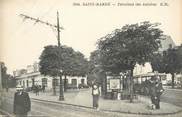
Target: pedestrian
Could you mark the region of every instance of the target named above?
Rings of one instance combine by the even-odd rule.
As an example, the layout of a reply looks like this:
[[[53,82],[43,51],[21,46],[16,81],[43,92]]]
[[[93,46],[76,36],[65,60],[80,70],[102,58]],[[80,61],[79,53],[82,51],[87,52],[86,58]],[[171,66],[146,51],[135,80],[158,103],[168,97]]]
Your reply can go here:
[[[32,85],[31,91],[32,90],[34,94],[35,92],[35,85]]]
[[[99,97],[100,93],[98,85],[94,84],[93,83],[92,89],[93,103],[93,108],[97,109],[98,111],[99,109]]]
[[[162,94],[164,90],[162,86],[162,83],[159,81],[157,80],[153,82],[152,81],[150,94],[151,96],[151,101],[154,106],[155,104],[155,107],[156,109],[160,109],[160,97]]]
[[[150,87],[151,85],[150,92],[151,101],[152,105],[151,104],[152,108],[153,110],[156,106],[156,92],[155,83],[153,82],[151,82],[151,83]]]
[[[15,92],[14,97],[14,110],[13,110],[15,115],[17,116],[15,117],[27,117],[28,112],[31,110],[31,104],[29,96],[27,92],[24,92],[23,87],[21,86],[17,86],[16,88],[17,92]]]
[[[162,88],[162,84],[159,80],[158,83],[157,81],[155,86],[156,90],[156,109],[160,109],[160,97],[164,91],[163,86]]]
[[[35,91],[37,97],[39,94],[39,86],[37,85],[35,87]]]

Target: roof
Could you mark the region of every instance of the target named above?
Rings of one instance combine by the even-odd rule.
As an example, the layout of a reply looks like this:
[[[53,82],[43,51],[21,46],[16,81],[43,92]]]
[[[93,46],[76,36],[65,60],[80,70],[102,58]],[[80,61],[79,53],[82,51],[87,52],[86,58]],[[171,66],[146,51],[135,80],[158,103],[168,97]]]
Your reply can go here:
[[[156,75],[161,76],[165,76],[167,74],[163,73],[159,73],[152,72],[145,74],[135,75],[134,78],[140,78],[138,77],[142,78],[147,77],[151,77]]]
[[[31,72],[33,73],[28,73],[20,75],[21,76],[16,76],[15,79],[21,79],[25,78],[32,77],[40,75],[40,72]]]

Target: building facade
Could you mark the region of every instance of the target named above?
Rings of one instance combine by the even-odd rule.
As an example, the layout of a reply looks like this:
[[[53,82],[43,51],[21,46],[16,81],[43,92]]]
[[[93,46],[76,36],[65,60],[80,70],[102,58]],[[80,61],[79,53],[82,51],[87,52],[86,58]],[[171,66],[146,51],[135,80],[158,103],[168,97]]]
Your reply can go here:
[[[35,62],[33,65],[28,65],[26,69],[23,69],[14,71],[14,73],[16,80],[17,85],[20,85],[24,87],[25,88],[29,88],[35,85],[44,86],[45,86],[47,90],[51,90],[53,87],[54,86],[59,87],[59,77],[55,77],[45,76],[40,74],[39,69],[38,63]],[[75,77],[69,76],[66,77],[66,82],[68,86],[71,86],[75,88],[78,88],[80,84],[87,85],[87,77],[79,77],[73,76]],[[62,77],[63,81],[64,84],[64,77]]]

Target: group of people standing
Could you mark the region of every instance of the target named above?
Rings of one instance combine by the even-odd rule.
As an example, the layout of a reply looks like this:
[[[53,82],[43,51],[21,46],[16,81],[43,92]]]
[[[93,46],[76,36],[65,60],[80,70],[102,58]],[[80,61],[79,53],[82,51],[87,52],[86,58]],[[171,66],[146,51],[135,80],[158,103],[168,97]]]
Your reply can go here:
[[[152,78],[150,81],[149,85],[150,89],[149,93],[151,98],[152,108],[155,109],[153,108],[157,109],[160,109],[160,97],[164,91],[162,84],[160,80],[156,78]],[[93,102],[93,108],[94,108],[98,110],[99,110],[99,100],[100,92],[99,87],[98,85],[94,83],[92,86],[92,90]]]
[[[45,92],[45,85],[41,86],[42,85],[33,85],[32,88],[33,92],[37,95],[35,96],[38,96],[40,91]]]

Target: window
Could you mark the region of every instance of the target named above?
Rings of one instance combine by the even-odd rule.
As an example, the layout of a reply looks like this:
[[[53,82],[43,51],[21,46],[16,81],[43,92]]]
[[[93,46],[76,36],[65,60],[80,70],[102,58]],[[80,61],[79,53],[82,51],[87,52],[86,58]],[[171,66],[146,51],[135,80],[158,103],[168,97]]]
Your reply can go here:
[[[33,77],[32,79],[32,86],[36,85],[35,84],[35,81]]]
[[[63,79],[63,84],[65,84],[65,79]],[[66,84],[68,84],[68,79],[66,79]]]
[[[23,87],[25,87],[25,81],[23,81]]]
[[[81,79],[81,84],[85,84],[85,79]]]
[[[58,86],[58,79],[52,79],[52,85],[54,86]]]
[[[30,81],[26,80],[27,87],[29,87],[29,82]]]
[[[47,78],[42,78],[42,86],[48,87],[47,86]]]
[[[77,85],[77,79],[72,79],[71,82],[72,85]]]

